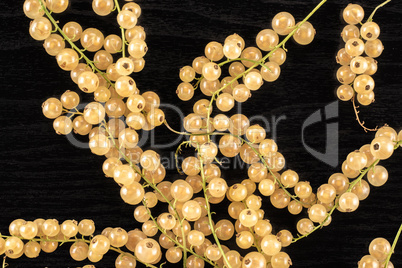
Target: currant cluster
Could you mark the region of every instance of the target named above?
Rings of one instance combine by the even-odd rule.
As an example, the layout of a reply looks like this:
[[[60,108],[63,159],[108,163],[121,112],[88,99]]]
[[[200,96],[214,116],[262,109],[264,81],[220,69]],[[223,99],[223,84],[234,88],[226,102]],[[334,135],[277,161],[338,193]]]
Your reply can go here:
[[[118,248],[125,246],[134,252],[137,247],[137,255],[153,254],[147,250],[143,251],[149,241],[144,238],[144,242],[138,243],[138,232],[135,230],[128,232],[121,228],[107,228],[99,235],[94,236],[95,228],[94,221],[86,219],[82,220],[78,223],[74,220],[66,220],[61,224],[55,219],[37,219],[33,221],[26,221],[22,219],[17,219],[12,222],[9,227],[9,231],[11,236],[6,239],[0,238],[0,253],[5,255],[10,258],[15,259],[21,257],[23,254],[29,258],[34,258],[38,257],[41,251],[48,253],[54,252],[58,248],[59,243],[72,242],[69,250],[71,258],[77,261],[82,261],[87,259],[92,262],[99,262],[106,253],[110,250],[118,252],[123,252]],[[122,253],[116,258],[115,267],[119,268],[136,266],[136,259],[130,253]],[[95,266],[91,265],[87,265],[82,268],[94,268]],[[21,240],[30,240],[26,244]],[[75,238],[81,234],[81,239]]]
[[[24,12],[31,19],[30,34],[34,39],[43,41],[47,53],[55,57],[60,68],[71,72],[71,78],[83,93],[94,93],[94,101],[80,108],[80,95],[73,91],[67,91],[59,98],[47,99],[42,107],[44,116],[54,120],[53,125],[56,133],[66,135],[73,131],[79,135],[88,135],[90,149],[94,154],[106,156],[102,169],[107,177],[112,177],[120,187],[120,195],[124,202],[134,206],[134,219],[141,224],[141,229],[130,230],[108,227],[96,236],[94,222],[87,219],[81,221],[67,220],[61,224],[55,219],[28,221],[17,219],[10,224],[10,236],[0,235],[0,253],[14,259],[24,255],[31,258],[37,257],[41,251],[52,252],[62,243],[71,242],[70,253],[73,260],[99,262],[108,251],[120,253],[115,262],[116,268],[135,267],[138,262],[152,268],[164,258],[170,263],[183,262],[183,267],[201,268],[208,264],[215,267],[242,268],[286,268],[292,265],[291,258],[283,249],[330,223],[334,211],[351,212],[358,208],[360,201],[368,197],[371,186],[382,186],[388,179],[388,171],[377,163],[391,157],[395,149],[402,145],[402,131],[398,133],[387,125],[378,130],[372,142],[349,154],[342,166],[342,173],[335,173],[315,193],[308,181],[300,180],[298,173],[285,167],[285,159],[274,140],[268,138],[265,129],[258,125],[251,125],[249,119],[243,114],[228,116],[222,113],[213,115],[213,104],[221,112],[228,112],[235,106],[235,102],[244,102],[251,97],[251,91],[259,90],[264,82],[273,82],[280,76],[280,67],[286,60],[285,43],[291,38],[303,46],[313,42],[315,34],[313,26],[307,21],[326,0],[322,1],[305,19],[297,23],[292,15],[286,12],[277,13],[272,21],[272,29],[263,29],[256,37],[257,47],[246,47],[244,39],[236,34],[228,36],[223,44],[211,41],[205,48],[205,56],[197,57],[192,64],[181,69],[179,75],[182,82],[177,89],[178,98],[186,101],[191,100],[197,87],[208,99],[201,99],[194,104],[192,113],[184,118],[183,125],[185,132],[174,131],[167,123],[157,93],[150,91],[141,94],[132,75],[144,69],[144,57],[147,52],[144,29],[136,24],[142,9],[132,1],[120,8],[117,0],[93,0],[93,9],[97,15],[105,16],[117,10],[117,22],[121,29],[121,37],[112,34],[105,38],[99,30],[92,28],[84,30],[77,22],[70,22],[60,28],[51,14],[66,11],[68,0],[25,0]],[[178,147],[176,157],[180,153],[183,145],[191,145],[195,151],[194,156],[185,157],[180,168],[187,178],[169,181],[159,155],[153,150],[143,151],[138,145],[138,130],[149,130],[164,125],[174,132],[189,138]],[[269,220],[262,209],[263,202],[270,202],[275,208],[288,210],[290,214],[297,215],[304,211],[306,216],[296,223],[297,235],[285,229],[275,233]],[[221,172],[219,154],[229,158],[239,156],[248,166],[248,179],[230,185]],[[214,222],[212,206],[225,200],[229,200],[228,218]],[[358,7],[351,5],[344,10],[345,18],[350,20],[361,15]],[[345,53],[359,49],[351,42]],[[85,51],[95,53],[92,61],[86,56]],[[233,238],[236,245],[222,243]],[[228,63],[228,76],[222,76]],[[158,216],[151,213],[157,206]],[[368,37],[371,27],[363,33]],[[126,46],[130,57],[125,56]],[[285,35],[281,42],[278,35]],[[82,48],[75,45],[79,40]],[[53,27],[59,34],[52,33]],[[218,143],[213,137],[220,137]]]
[[[138,4],[131,2],[124,5],[121,9],[114,1],[106,0],[93,1],[92,6],[95,13],[101,16],[109,15],[114,9],[118,8],[117,21],[122,30],[122,37],[113,34],[106,37],[98,29],[90,28],[83,31],[82,27],[76,22],[68,22],[60,29],[52,17],[44,17],[45,12],[61,13],[68,7],[68,1],[51,1],[27,0],[24,4],[24,13],[33,20],[30,25],[30,35],[37,40],[44,40],[44,46],[49,55],[55,56],[60,69],[70,71],[72,80],[84,93],[94,93],[94,101],[86,105],[81,113],[77,108],[80,103],[80,97],[75,91],[68,91],[63,94],[60,99],[50,98],[43,103],[42,107],[44,115],[48,118],[55,119],[53,124],[55,131],[59,134],[67,135],[72,131],[80,135],[89,135],[89,145],[93,153],[100,155],[118,156],[117,148],[112,147],[112,143],[120,144],[119,148],[123,148],[125,155],[138,159],[137,154],[142,154],[141,150],[137,147],[138,137],[137,131],[141,129],[150,130],[162,124],[164,120],[164,112],[158,108],[160,103],[159,95],[151,91],[140,94],[139,90],[134,80],[130,75],[142,71],[145,65],[144,57],[147,51],[145,40],[146,35],[143,27],[137,25],[138,18],[141,14],[141,10]],[[92,60],[86,57],[84,51],[96,52]],[[131,56],[125,57],[125,46]],[[109,141],[109,133],[117,140]],[[80,40],[82,50],[75,44]],[[52,33],[53,26],[60,34]],[[71,48],[65,48],[66,41]],[[116,55],[121,52],[122,58]],[[84,63],[79,61],[85,59]]]
[[[184,101],[190,100],[194,95],[194,90],[199,87],[202,93],[206,96],[215,96],[217,108],[223,112],[228,112],[235,106],[235,102],[241,103],[247,101],[251,96],[251,92],[260,89],[264,82],[274,82],[280,75],[281,70],[280,66],[286,61],[286,51],[281,47],[287,39],[278,46],[280,40],[279,35],[286,36],[290,34],[299,23],[295,25],[295,19],[289,12],[280,12],[272,19],[272,29],[265,29],[259,32],[256,38],[256,43],[257,47],[251,46],[247,47],[243,38],[237,34],[233,34],[227,37],[223,44],[215,41],[208,43],[205,48],[205,56],[201,56],[194,59],[191,66],[186,66],[181,69],[179,75],[182,82],[178,87],[176,92],[179,98]],[[315,30],[310,22],[303,22],[292,35],[296,42],[303,45],[307,45],[313,41],[315,34]],[[204,117],[212,112],[212,108],[208,107],[209,101],[205,99],[201,99],[194,104],[194,113]],[[222,77],[224,71],[220,68],[225,65],[229,65],[227,70],[228,76]],[[262,51],[266,52],[271,51],[268,55],[263,57]],[[193,85],[190,83],[197,79],[197,82]],[[255,69],[258,65],[259,69]],[[221,116],[219,114],[218,121]]]
[[[337,91],[338,98],[343,101],[349,101],[357,95],[357,101],[362,105],[370,105],[374,100],[374,92],[375,84],[374,80],[371,76],[377,72],[377,61],[374,59],[378,57],[382,54],[384,48],[382,42],[378,38],[380,34],[380,28],[377,23],[373,22],[371,16],[366,23],[361,25],[360,29],[355,25],[360,24],[364,17],[364,10],[359,4],[350,4],[343,10],[343,19],[349,24],[342,29],[341,37],[345,43],[345,47],[338,51],[336,59],[339,64],[343,66],[337,70],[337,79],[342,84]]]

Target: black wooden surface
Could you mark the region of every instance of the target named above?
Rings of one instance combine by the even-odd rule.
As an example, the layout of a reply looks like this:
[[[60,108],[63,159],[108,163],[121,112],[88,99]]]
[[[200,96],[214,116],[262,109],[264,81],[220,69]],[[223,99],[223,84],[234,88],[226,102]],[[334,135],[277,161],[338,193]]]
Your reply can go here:
[[[69,77],[69,73],[60,70],[54,59],[46,54],[41,43],[31,39],[28,33],[29,21],[22,12],[22,1],[2,1],[0,3],[0,82],[1,86],[0,107],[0,164],[0,232],[8,234],[8,225],[14,219],[56,218],[60,220],[89,218],[95,220],[98,233],[107,226],[123,227],[128,230],[140,227],[133,219],[133,207],[123,203],[119,196],[119,187],[109,178],[105,178],[101,169],[103,158],[92,155],[89,150],[74,148],[65,137],[54,134],[51,121],[43,117],[40,106],[47,97],[58,97],[66,90],[79,90]],[[287,1],[257,0],[253,1],[172,0],[168,1],[140,1],[143,12],[139,22],[146,30],[149,52],[146,57],[146,69],[134,77],[141,91],[154,90],[161,96],[162,102],[180,105],[186,113],[191,112],[193,102],[181,103],[175,94],[175,88],[179,82],[178,71],[182,66],[190,64],[195,57],[202,55],[204,46],[211,40],[222,42],[226,36],[236,32],[244,37],[248,45],[255,45],[254,38],[261,29],[269,28],[272,17],[280,11],[289,11],[300,21],[319,1]],[[334,92],[338,84],[335,78],[337,66],[333,58],[343,42],[339,35],[344,25],[340,19],[342,10],[349,1],[329,1],[310,20],[317,31],[316,39],[310,46],[300,46],[291,41],[285,46],[290,50],[279,81],[262,87],[242,108],[246,115],[262,115],[266,117],[286,115],[287,119],[278,124],[276,140],[287,161],[287,167],[296,170],[303,179],[310,180],[314,188],[325,182],[331,174],[340,171],[340,165],[334,168],[322,163],[307,152],[301,141],[301,128],[305,119],[315,111],[336,100]],[[293,261],[293,267],[357,267],[357,261],[368,252],[368,245],[375,237],[385,237],[391,242],[401,222],[402,182],[401,152],[397,151],[389,161],[383,162],[389,171],[389,182],[381,188],[372,188],[369,198],[352,214],[335,213],[331,225],[286,249]],[[398,130],[402,128],[401,118],[402,56],[400,52],[402,39],[402,2],[395,0],[377,12],[375,19],[381,26],[381,38],[386,48],[379,60],[379,71],[374,77],[376,84],[376,102],[367,108],[361,108],[361,115],[368,126],[389,124]],[[339,163],[343,161],[349,152],[362,146],[373,138],[372,132],[367,134],[357,125],[351,103],[339,103],[339,140]],[[76,20],[86,27],[94,26],[103,30],[105,34],[118,33],[114,15],[99,19],[91,10],[90,0],[73,1],[66,14],[54,15],[63,24],[69,20]],[[68,245],[64,245],[53,254],[42,253],[38,259],[31,260],[24,257],[18,260],[9,260],[10,267],[75,267],[85,265],[74,261],[68,255]],[[276,231],[287,228],[295,232],[295,224],[300,217],[290,217],[286,211],[278,211],[266,202],[264,208]],[[321,151],[325,150],[325,124],[316,124],[308,129],[306,140],[309,145]],[[155,131],[159,140],[173,140],[177,136],[162,126]],[[95,267],[113,267],[116,254],[110,253]],[[246,178],[244,173],[225,171],[228,180],[241,180]],[[368,0],[360,2],[369,14],[380,1]],[[401,245],[392,259],[396,267],[402,266]],[[167,112],[167,119],[176,129],[180,126],[175,114]],[[179,177],[174,170],[168,170],[167,179],[173,180]],[[224,206],[213,206],[215,212],[225,212]],[[174,148],[160,150],[161,155],[168,155]],[[174,267],[168,263],[165,267]]]

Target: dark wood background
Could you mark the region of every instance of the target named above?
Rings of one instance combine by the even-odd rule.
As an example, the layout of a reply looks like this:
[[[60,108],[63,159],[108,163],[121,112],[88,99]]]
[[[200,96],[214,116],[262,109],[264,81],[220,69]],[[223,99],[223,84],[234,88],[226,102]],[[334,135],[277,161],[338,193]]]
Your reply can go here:
[[[133,219],[134,207],[124,204],[119,196],[119,188],[112,179],[104,177],[101,168],[103,158],[94,156],[86,149],[74,148],[65,137],[54,134],[51,120],[44,118],[41,112],[41,104],[48,97],[58,97],[66,90],[79,90],[69,77],[69,73],[60,70],[53,57],[47,55],[40,42],[33,41],[28,34],[29,19],[22,12],[22,1],[0,1],[0,82],[1,86],[0,107],[0,164],[0,232],[8,234],[8,225],[14,219],[56,218],[60,220],[89,218],[95,220],[98,233],[107,226],[123,227],[128,230],[140,227]],[[204,46],[211,40],[223,42],[226,36],[236,32],[244,37],[248,45],[255,45],[254,38],[261,29],[269,28],[273,16],[280,11],[289,11],[300,21],[319,1],[280,1],[266,0],[244,1],[185,0],[155,1],[140,1],[143,12],[139,22],[146,30],[149,52],[146,57],[146,69],[134,77],[141,91],[154,90],[161,96],[162,102],[180,105],[186,113],[190,113],[193,102],[181,103],[174,92],[178,83],[178,70],[203,53]],[[279,123],[277,131],[279,149],[286,157],[287,167],[296,170],[303,179],[310,180],[314,188],[325,182],[331,174],[340,171],[340,166],[333,168],[312,157],[301,144],[301,127],[305,119],[315,111],[336,100],[335,90],[338,85],[335,74],[337,67],[334,58],[342,43],[339,35],[344,25],[341,21],[341,11],[349,1],[328,1],[310,20],[318,32],[315,40],[310,46],[300,46],[291,41],[287,45],[289,52],[279,80],[263,87],[242,107],[245,114],[249,116],[258,114],[266,117],[286,115],[287,119]],[[372,188],[370,196],[354,214],[335,213],[330,226],[285,249],[291,256],[295,267],[356,267],[358,259],[367,254],[370,241],[377,237],[386,237],[391,243],[401,222],[402,182],[401,152],[397,151],[384,165],[389,171],[389,182],[381,188]],[[400,130],[402,126],[401,118],[402,60],[402,2],[393,1],[378,12],[374,19],[381,27],[381,38],[386,48],[379,60],[379,71],[374,77],[376,84],[376,102],[367,108],[361,108],[361,116],[369,126],[388,124]],[[356,123],[351,103],[339,103],[339,150],[339,164],[343,161],[349,152],[362,146],[373,138],[373,133],[366,134]],[[89,0],[72,1],[71,8],[64,14],[55,16],[63,24],[69,20],[76,20],[86,27],[94,26],[103,30],[105,34],[118,33],[114,15],[102,18],[94,16]],[[38,259],[31,260],[24,257],[18,260],[9,260],[10,267],[75,267],[85,265],[74,261],[68,255],[68,245],[64,245],[53,254],[42,253]],[[301,216],[291,218],[286,211],[278,211],[266,202],[264,208],[276,231],[286,228],[295,231],[295,224]],[[309,146],[325,151],[325,123],[320,123],[308,128],[306,140]],[[247,178],[245,173],[229,171],[223,172],[230,183]],[[161,127],[156,130],[157,140],[174,140],[175,135]],[[116,254],[110,253],[95,267],[113,267]],[[360,2],[369,14],[380,1],[368,0]],[[402,253],[400,245],[392,259],[396,267],[402,266]],[[181,125],[174,113],[168,112],[167,119],[176,129]],[[173,180],[179,177],[174,170],[168,170],[167,179]],[[173,148],[160,150],[161,155],[169,155]],[[225,207],[213,206],[215,212],[225,212]],[[169,264],[163,267],[174,267]]]

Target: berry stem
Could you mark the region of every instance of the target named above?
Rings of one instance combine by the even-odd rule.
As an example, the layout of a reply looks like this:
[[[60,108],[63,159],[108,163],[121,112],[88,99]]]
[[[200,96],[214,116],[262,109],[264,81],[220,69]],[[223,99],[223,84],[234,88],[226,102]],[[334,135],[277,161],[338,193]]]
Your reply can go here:
[[[87,64],[91,66],[92,70],[93,70],[100,74],[107,82],[109,84],[114,87],[114,85],[109,79],[104,72],[103,72],[97,68],[94,64],[84,53],[85,50],[82,50],[77,47],[58,25],[58,24],[52,16],[48,9],[46,7],[42,0],[39,0],[39,2],[46,15],[48,18],[52,23],[56,29],[70,45],[73,49],[77,51],[81,56],[81,58],[84,58]]]
[[[378,164],[380,160],[376,160],[373,164],[368,167],[363,171],[362,172],[360,176],[352,182],[351,182],[349,187],[347,191],[347,192],[351,192],[354,186],[358,183],[360,183],[364,175],[367,174],[368,171],[373,168]]]
[[[390,253],[388,255],[387,259],[385,261],[384,267],[387,268],[392,255],[393,254],[397,243],[401,234],[402,230],[402,224],[401,224],[397,233],[394,239],[391,249]]]
[[[315,226],[313,230],[310,232],[302,236],[298,236],[297,238],[293,238],[292,243],[294,243],[301,239],[306,237],[308,236],[317,230],[322,228],[324,223],[328,220],[328,218],[332,215],[336,208],[338,208],[339,204],[339,202],[337,202],[328,213],[326,218],[325,219],[320,225]]]
[[[187,148],[187,145],[191,143],[190,141],[185,141],[181,143],[177,148],[175,154],[175,158],[176,168],[178,172],[180,175],[184,175],[184,174],[180,169],[178,159],[179,153],[181,153],[181,147],[184,145],[186,145]]]
[[[185,132],[180,132],[175,130],[170,126],[166,120],[165,119],[164,124],[170,131],[179,135],[189,135],[191,136],[192,134]]]
[[[377,125],[374,129],[372,129],[365,127],[365,122],[360,120],[360,119],[359,115],[360,111],[358,111],[359,106],[356,106],[355,101],[356,96],[354,95],[352,98],[352,102],[354,110],[356,116],[356,120],[357,120],[359,124],[367,134],[368,131],[373,131],[373,132],[378,130],[378,129]]]
[[[122,57],[125,58],[125,48],[126,44],[125,33],[125,29],[122,27],[120,27],[121,31],[122,41]],[[121,10],[120,8],[120,4],[119,6],[118,0],[114,0],[116,9],[117,9],[117,10],[119,14]]]
[[[222,62],[217,65],[222,66],[228,63],[230,63],[236,61],[246,61],[254,63],[260,65],[265,68],[271,71],[272,72],[264,63],[264,61],[255,61],[250,59],[242,58],[238,58],[234,59],[230,59],[226,61]]]
[[[6,262],[6,258],[8,257],[4,256],[3,258],[2,267],[3,268],[7,267],[8,265]]]
[[[397,141],[394,143],[396,143],[394,147],[395,150],[400,146],[402,145],[402,139],[401,141]]]
[[[367,22],[371,22],[372,21],[375,14],[378,9],[384,6],[390,2],[392,1],[390,0],[388,0],[384,2],[376,7],[367,20]]]

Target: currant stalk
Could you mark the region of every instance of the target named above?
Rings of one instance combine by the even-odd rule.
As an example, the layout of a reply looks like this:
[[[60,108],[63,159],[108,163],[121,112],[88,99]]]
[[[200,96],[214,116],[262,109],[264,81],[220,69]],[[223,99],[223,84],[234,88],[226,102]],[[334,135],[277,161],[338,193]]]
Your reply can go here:
[[[392,255],[393,254],[397,243],[401,234],[402,230],[402,224],[401,224],[397,233],[395,237],[392,245],[391,250],[385,262],[384,267],[388,267],[388,264]]]
[[[125,29],[122,27],[120,27],[121,31],[122,41],[122,57],[125,58],[126,43],[125,34]],[[115,6],[118,12],[122,11],[121,10],[120,6],[118,2],[118,0],[114,0],[115,4]]]
[[[390,2],[392,1],[390,0],[386,0],[386,1],[376,7],[367,20],[367,22],[371,22],[372,21],[375,14],[378,9],[384,6]]]

